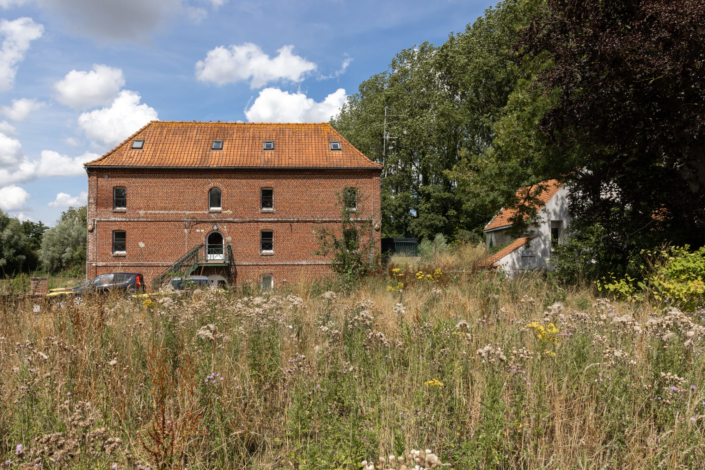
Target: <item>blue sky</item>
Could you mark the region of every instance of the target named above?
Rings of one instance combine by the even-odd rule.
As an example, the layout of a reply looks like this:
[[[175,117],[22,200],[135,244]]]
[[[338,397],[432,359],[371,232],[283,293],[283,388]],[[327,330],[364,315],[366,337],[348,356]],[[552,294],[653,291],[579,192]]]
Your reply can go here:
[[[456,1],[401,0],[376,2],[369,0],[238,1],[234,0],[0,0],[0,208],[16,217],[52,224],[67,206],[85,204],[87,181],[82,164],[103,154],[151,119],[168,120],[290,122],[319,122],[329,120],[363,80],[385,70],[395,53],[426,41],[441,45],[451,32],[461,32],[493,3],[486,0]]]

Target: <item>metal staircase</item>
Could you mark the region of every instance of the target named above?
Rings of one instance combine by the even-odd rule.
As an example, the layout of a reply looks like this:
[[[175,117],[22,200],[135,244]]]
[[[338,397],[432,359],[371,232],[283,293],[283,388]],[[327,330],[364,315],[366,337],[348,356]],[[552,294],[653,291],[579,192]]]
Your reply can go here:
[[[179,277],[183,279],[189,276],[200,266],[228,266],[232,257],[231,245],[226,245],[206,246],[204,243],[196,246],[179,259],[170,267],[158,276],[152,282],[154,291],[159,290],[174,277]]]

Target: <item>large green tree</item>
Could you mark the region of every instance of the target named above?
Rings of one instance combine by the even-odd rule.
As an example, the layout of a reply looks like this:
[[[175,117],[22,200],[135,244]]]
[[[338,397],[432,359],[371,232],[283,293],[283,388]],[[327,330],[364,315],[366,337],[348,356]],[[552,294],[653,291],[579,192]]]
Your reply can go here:
[[[464,32],[450,37],[440,48],[427,43],[398,53],[386,71],[372,77],[361,85],[357,94],[352,95],[332,125],[366,155],[384,165],[382,194],[383,232],[385,236],[417,236],[429,238],[440,232],[452,237],[458,229],[475,229],[482,226],[498,208],[496,201],[470,199],[458,177],[459,171],[473,166],[472,158],[492,145],[493,127],[519,79],[527,74],[512,58],[512,46],[519,38],[519,29],[528,23],[537,2],[529,0],[507,0],[490,9]]]
[[[41,242],[40,261],[47,271],[53,273],[64,270],[71,270],[77,274],[85,270],[87,237],[87,206],[76,208],[70,208],[62,214],[56,225],[48,230],[44,235]]]
[[[620,261],[623,266],[628,255],[664,242],[699,246],[705,243],[705,79],[705,3],[701,0],[547,0],[541,12],[524,31],[515,49],[527,61],[546,65],[537,72],[534,90],[542,93],[542,99],[556,98],[537,123],[547,146],[539,172],[542,176],[564,178],[572,186],[571,205],[578,237],[593,225],[602,227],[600,242],[603,251],[624,255]]]
[[[0,210],[0,268],[3,274],[9,276],[22,271],[26,260],[25,251],[26,237],[22,232],[20,222],[15,218],[11,218],[4,212]]]

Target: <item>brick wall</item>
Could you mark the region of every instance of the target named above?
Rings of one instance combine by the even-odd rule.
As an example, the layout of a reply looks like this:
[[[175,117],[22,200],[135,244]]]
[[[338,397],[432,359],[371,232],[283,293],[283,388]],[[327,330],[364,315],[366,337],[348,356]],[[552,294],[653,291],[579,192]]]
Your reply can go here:
[[[107,272],[142,272],[148,282],[195,246],[203,243],[216,226],[232,249],[234,264],[228,271],[231,282],[258,280],[261,274],[274,274],[275,285],[287,280],[325,276],[331,273],[327,261],[314,255],[317,245],[313,231],[320,224],[339,230],[340,207],[336,206],[337,196],[346,187],[358,187],[359,212],[362,217],[372,216],[375,224],[380,222],[380,172],[375,170],[190,170],[89,169],[88,224],[94,228],[88,235],[88,278]],[[127,248],[124,256],[112,253],[112,234],[114,230],[125,230],[127,237]],[[274,234],[274,253],[266,256],[260,252],[260,230],[272,230]],[[113,210],[113,189],[116,185],[127,188],[127,209]],[[274,188],[274,211],[260,210],[260,188]],[[217,186],[222,192],[221,211],[209,211],[208,191]],[[380,248],[380,231],[373,231],[376,249]]]

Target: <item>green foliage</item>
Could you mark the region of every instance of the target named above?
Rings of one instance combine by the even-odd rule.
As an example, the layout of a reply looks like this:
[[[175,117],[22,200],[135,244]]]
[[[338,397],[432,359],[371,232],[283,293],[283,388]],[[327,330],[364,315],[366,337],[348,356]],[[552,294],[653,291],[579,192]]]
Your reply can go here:
[[[25,248],[27,238],[22,231],[21,223],[16,218],[11,218],[0,209],[0,267],[6,275],[20,272],[26,259]]]
[[[420,242],[418,248],[419,256],[425,259],[433,258],[437,254],[445,253],[450,249],[445,236],[441,233],[437,233],[433,239],[425,239]]]
[[[45,269],[51,273],[67,269],[76,273],[85,272],[87,236],[87,206],[76,208],[70,208],[62,214],[55,227],[50,228],[44,235],[41,244],[40,261]]]
[[[372,217],[365,219],[360,216],[363,212],[364,201],[357,199],[355,209],[351,211],[350,194],[347,187],[339,196],[337,204],[341,209],[341,220],[340,229],[332,229],[320,224],[313,233],[318,241],[318,248],[315,252],[316,256],[331,257],[331,269],[336,272],[345,286],[351,287],[375,268],[379,255],[374,253],[374,241],[372,233]]]
[[[693,309],[704,305],[705,297],[705,246],[692,252],[687,245],[683,247],[668,247],[652,251],[644,251],[640,254],[644,262],[640,267],[642,271],[642,276],[638,278],[632,277],[627,274],[622,277],[618,277],[612,274],[597,281],[598,289],[609,293],[618,298],[631,301],[644,300],[649,297],[661,302],[672,303],[686,309]]]
[[[470,230],[483,226],[500,206],[494,201],[468,198],[457,176],[457,170],[470,156],[480,154],[492,144],[494,123],[523,72],[510,55],[512,43],[518,40],[520,27],[527,24],[535,8],[535,1],[519,0],[505,0],[492,8],[462,33],[450,36],[447,42],[439,47],[426,43],[402,51],[394,57],[387,71],[378,74],[363,82],[331,124],[368,157],[385,165],[382,184],[382,201],[383,237],[415,236],[428,239],[439,232],[451,238],[458,228]],[[384,140],[385,109],[387,113],[387,135],[394,138]]]

